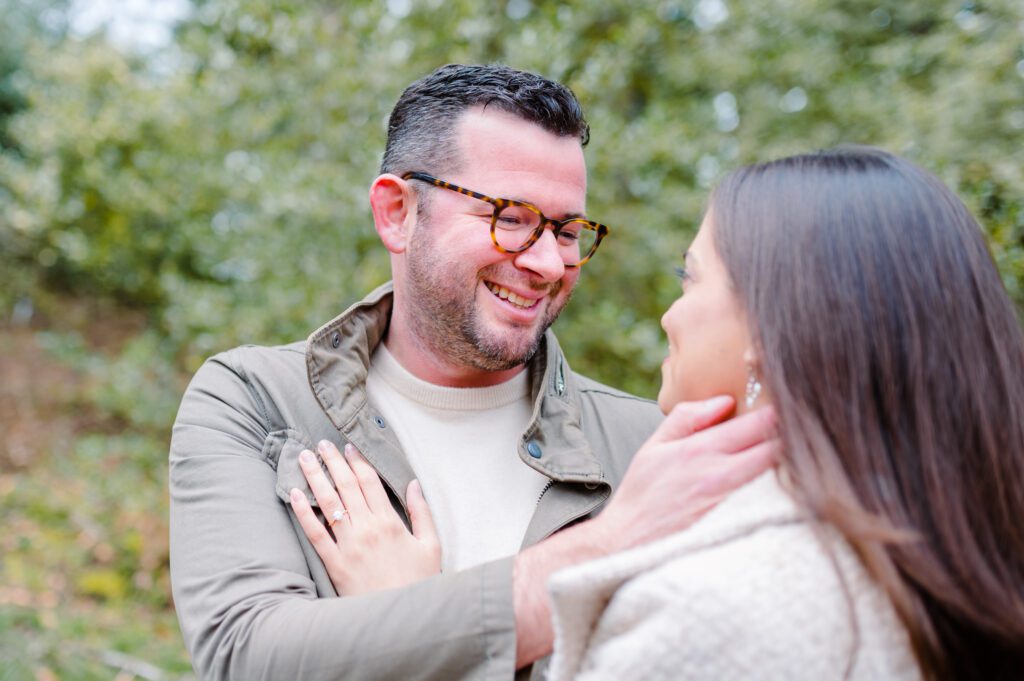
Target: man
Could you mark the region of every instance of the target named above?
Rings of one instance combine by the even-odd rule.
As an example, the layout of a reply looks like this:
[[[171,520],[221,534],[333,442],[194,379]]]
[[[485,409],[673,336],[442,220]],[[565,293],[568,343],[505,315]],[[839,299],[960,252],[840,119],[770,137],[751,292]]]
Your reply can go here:
[[[393,280],[311,335],[307,342],[275,348],[242,347],[213,358],[197,373],[182,402],[171,445],[171,553],[174,596],[186,642],[202,679],[506,679],[543,674],[536,661],[550,653],[553,638],[544,584],[553,570],[675,532],[768,465],[770,416],[755,414],[704,430],[732,410],[728,398],[674,411],[628,465],[661,418],[654,405],[573,374],[549,330],[607,228],[584,219],[586,178],[582,149],[589,133],[577,100],[563,85],[503,66],[446,66],[409,86],[392,112],[382,172],[369,191],[376,229],[391,256]],[[402,516],[423,514],[417,477],[439,528],[444,567],[440,574],[387,590],[344,588],[341,595],[300,525],[295,510],[315,502],[302,471],[316,449],[327,459],[348,443],[363,454],[349,459],[371,507],[376,473],[384,484],[379,496]],[[349,550],[337,521],[358,530],[355,509],[324,508],[342,551]],[[365,533],[356,547],[383,563],[400,562]]]

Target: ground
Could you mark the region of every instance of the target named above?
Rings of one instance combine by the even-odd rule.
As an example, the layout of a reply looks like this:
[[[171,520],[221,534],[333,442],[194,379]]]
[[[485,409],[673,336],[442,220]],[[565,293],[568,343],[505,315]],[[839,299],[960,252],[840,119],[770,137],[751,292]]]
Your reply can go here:
[[[104,371],[126,346],[146,330],[146,320],[131,312],[63,300],[49,315],[36,314],[30,325],[0,325],[0,512],[4,527],[0,542],[0,681],[31,679],[176,679],[189,677],[190,669],[173,613],[167,571],[166,426],[140,424],[125,416],[109,386],[119,381]]]

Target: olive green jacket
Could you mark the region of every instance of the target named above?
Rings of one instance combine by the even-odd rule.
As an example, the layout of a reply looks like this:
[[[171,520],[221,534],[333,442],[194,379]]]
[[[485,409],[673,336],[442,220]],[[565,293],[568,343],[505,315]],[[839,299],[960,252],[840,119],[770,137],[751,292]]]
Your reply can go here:
[[[512,556],[460,572],[439,575],[397,590],[338,598],[324,567],[290,509],[289,490],[297,486],[316,505],[298,465],[299,452],[324,438],[340,446],[350,441],[378,471],[397,509],[407,519],[403,494],[414,475],[393,431],[366,397],[365,384],[370,356],[387,329],[393,302],[388,283],[312,334],[306,342],[271,348],[245,346],[211,357],[195,375],[183,399],[173,431],[170,452],[170,504],[171,580],[179,622],[200,679],[403,679],[507,679],[527,677],[529,670],[515,674],[515,630],[512,594]],[[552,479],[540,498],[522,545],[526,547],[599,510],[621,478],[631,457],[660,421],[654,404],[606,387],[571,372],[551,331],[528,367],[534,399],[533,417],[517,444],[522,462]],[[533,678],[541,678],[543,664],[534,665]]]

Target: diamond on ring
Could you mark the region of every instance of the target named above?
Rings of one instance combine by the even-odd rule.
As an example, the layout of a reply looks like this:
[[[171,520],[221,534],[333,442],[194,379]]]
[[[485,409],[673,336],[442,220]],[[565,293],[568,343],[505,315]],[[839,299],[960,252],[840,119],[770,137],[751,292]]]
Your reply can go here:
[[[332,526],[336,522],[340,521],[348,511],[344,509],[340,509],[334,511],[331,515],[331,520],[329,524]]]

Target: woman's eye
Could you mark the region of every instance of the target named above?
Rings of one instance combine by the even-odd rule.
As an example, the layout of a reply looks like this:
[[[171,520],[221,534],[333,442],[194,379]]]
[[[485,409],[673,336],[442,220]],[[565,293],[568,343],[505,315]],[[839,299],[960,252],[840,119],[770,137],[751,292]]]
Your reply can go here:
[[[674,267],[676,274],[680,280],[684,282],[689,281],[691,277],[685,267],[681,266]]]

